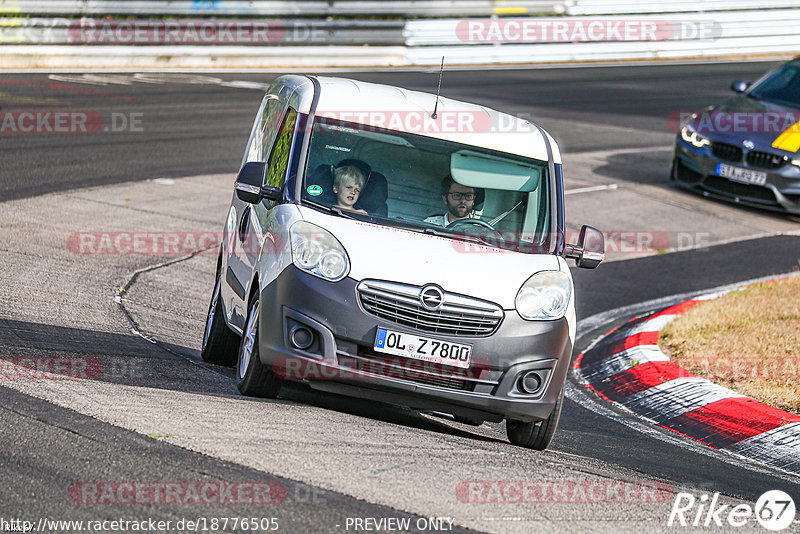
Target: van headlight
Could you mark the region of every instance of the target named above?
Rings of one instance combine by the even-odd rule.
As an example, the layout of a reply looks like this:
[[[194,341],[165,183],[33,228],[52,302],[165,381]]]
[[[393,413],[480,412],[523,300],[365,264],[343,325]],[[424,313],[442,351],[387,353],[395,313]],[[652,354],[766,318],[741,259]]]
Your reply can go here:
[[[320,227],[305,221],[298,221],[291,226],[290,234],[293,262],[298,268],[308,273],[332,282],[340,281],[348,274],[350,266],[348,256],[343,246],[331,233]]]
[[[698,148],[701,148],[705,146],[710,145],[710,141],[706,138],[697,133],[688,123],[681,130],[681,138],[688,143],[689,143]]]
[[[523,284],[517,295],[515,303],[518,312],[525,320],[552,320],[561,318],[565,314],[571,298],[572,288],[572,282],[569,275],[560,271],[543,271],[534,275]]]

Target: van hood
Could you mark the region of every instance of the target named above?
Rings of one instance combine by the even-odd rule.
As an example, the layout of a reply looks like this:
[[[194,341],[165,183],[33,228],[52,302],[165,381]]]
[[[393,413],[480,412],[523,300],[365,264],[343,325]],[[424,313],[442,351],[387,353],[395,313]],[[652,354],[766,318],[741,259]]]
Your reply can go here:
[[[357,281],[372,279],[411,284],[420,286],[431,283],[438,284],[446,291],[466,295],[496,303],[506,310],[514,309],[516,296],[523,283],[535,273],[546,270],[561,270],[556,256],[548,254],[525,254],[480,245],[464,241],[424,234],[411,230],[378,225],[326,214],[301,205],[300,210],[305,220],[329,230],[341,243],[349,255],[351,266],[349,277]]]

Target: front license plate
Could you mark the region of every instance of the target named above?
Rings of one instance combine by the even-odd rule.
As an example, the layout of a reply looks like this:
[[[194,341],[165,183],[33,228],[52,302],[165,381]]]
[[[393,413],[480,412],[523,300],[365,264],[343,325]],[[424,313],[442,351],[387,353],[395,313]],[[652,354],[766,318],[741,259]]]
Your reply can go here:
[[[737,182],[749,184],[762,185],[766,184],[767,173],[738,167],[721,163],[716,166],[716,173],[721,176]]]
[[[468,345],[442,341],[430,338],[378,328],[374,347],[376,351],[396,356],[401,356],[429,362],[453,366],[461,368],[469,368],[470,363],[472,346]]]

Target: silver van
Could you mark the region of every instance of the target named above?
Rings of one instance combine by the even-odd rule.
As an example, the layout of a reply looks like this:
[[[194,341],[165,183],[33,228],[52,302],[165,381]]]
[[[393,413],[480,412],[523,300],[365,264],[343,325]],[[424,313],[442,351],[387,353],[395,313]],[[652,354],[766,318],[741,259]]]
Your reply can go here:
[[[457,421],[473,424],[505,421],[509,440],[514,444],[537,449],[546,449],[557,426],[575,337],[575,294],[566,258],[574,259],[579,267],[594,268],[604,259],[603,235],[584,225],[577,244],[566,244],[561,157],[555,140],[537,125],[484,107],[399,88],[344,79],[291,75],[273,81],[256,116],[227,217],[202,347],[202,358],[211,363],[235,366],[238,389],[248,396],[275,397],[285,381],[299,381],[315,389],[453,415]]]

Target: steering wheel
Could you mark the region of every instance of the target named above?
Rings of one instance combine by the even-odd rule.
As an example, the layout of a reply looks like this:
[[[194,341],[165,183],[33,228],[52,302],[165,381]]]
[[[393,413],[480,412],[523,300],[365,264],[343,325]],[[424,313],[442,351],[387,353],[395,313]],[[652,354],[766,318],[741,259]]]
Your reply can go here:
[[[492,239],[496,240],[498,244],[504,242],[504,238],[502,234],[491,226],[488,222],[474,218],[467,218],[454,221],[446,226],[447,229],[456,229],[460,226],[468,227],[475,226],[484,228],[490,231]],[[465,235],[470,235],[470,232],[465,231]],[[481,237],[479,233],[476,237]],[[491,240],[489,240],[490,244]]]
[[[454,221],[446,226],[447,229],[453,229],[461,225],[475,225],[485,227],[493,232],[498,233],[488,222],[479,219],[473,218],[465,218]]]

